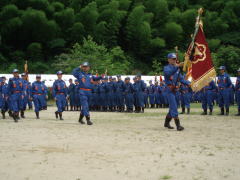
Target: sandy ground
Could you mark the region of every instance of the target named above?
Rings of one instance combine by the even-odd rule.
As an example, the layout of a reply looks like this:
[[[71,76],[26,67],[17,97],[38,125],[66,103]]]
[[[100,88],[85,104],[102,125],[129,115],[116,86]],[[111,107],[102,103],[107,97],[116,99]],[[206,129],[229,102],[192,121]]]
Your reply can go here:
[[[199,116],[200,109],[194,107],[192,115],[181,115],[182,123],[186,129],[183,133],[175,130],[168,130],[162,127],[165,115],[168,110],[162,109],[146,110],[145,114],[107,113],[93,112],[92,117],[94,124],[93,126],[81,125],[77,123],[78,116],[78,112],[64,112],[64,121],[56,120],[53,114],[55,107],[51,107],[46,111],[41,112],[41,119],[36,121],[34,112],[26,112],[27,118],[17,123],[13,123],[13,119],[0,120],[0,180],[68,180],[160,180],[164,179],[179,180],[240,180],[240,117],[230,116]]]

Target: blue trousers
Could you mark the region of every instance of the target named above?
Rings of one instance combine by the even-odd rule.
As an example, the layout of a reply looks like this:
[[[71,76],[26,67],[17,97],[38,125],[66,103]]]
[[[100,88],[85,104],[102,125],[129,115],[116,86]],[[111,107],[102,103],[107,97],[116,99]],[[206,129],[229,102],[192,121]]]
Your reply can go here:
[[[125,99],[126,107],[132,109],[133,108],[134,98],[132,93],[129,93],[125,95]]]
[[[11,106],[10,106],[12,111],[15,112],[19,112],[22,108],[22,103],[23,105],[22,101],[23,101],[22,93],[15,93],[11,95],[10,98],[10,102]]]
[[[70,106],[75,106],[74,94],[70,94],[69,98],[70,104]]]
[[[207,92],[203,92],[201,96],[201,98],[202,106],[203,110],[207,110],[207,108],[212,109],[213,109],[213,93],[210,91],[205,91]]]
[[[153,104],[160,104],[160,95],[157,91],[157,93],[154,93],[155,103]]]
[[[185,108],[190,108],[190,103],[191,97],[190,93],[182,93],[180,97],[181,97],[181,107],[183,108],[187,107]]]
[[[116,105],[119,106],[124,106],[124,96],[122,92],[116,92]]]
[[[230,94],[229,89],[222,89],[224,90],[220,90],[218,96],[219,107],[222,108],[225,106],[227,108],[229,108],[230,102]]]
[[[3,99],[2,108],[1,106],[2,111],[7,111],[9,108],[9,106],[8,103],[9,105],[8,100],[4,99]]]
[[[56,97],[57,101],[56,99],[57,111],[58,112],[63,112],[65,110],[66,102],[66,98],[64,94],[57,94]]]
[[[100,106],[106,107],[108,103],[107,102],[107,97],[105,92],[101,92],[100,95]]]
[[[92,97],[92,93],[93,92],[89,91],[80,90],[80,95],[79,93],[80,97],[81,108],[82,106],[81,110],[81,114],[85,115],[83,116],[87,116],[91,115],[89,113],[89,105]]]
[[[178,116],[178,107],[176,99],[176,95],[175,93],[170,91],[169,89],[166,94],[167,99],[169,104],[169,109],[168,116],[172,117],[173,118],[177,118]]]
[[[46,106],[46,100],[44,95],[33,95],[33,99],[35,110],[35,112],[37,112],[41,111],[44,106]]]
[[[136,105],[140,107],[144,107],[144,93],[140,91],[141,92],[136,92]]]
[[[149,98],[150,104],[155,104],[154,99],[154,94],[149,94]]]

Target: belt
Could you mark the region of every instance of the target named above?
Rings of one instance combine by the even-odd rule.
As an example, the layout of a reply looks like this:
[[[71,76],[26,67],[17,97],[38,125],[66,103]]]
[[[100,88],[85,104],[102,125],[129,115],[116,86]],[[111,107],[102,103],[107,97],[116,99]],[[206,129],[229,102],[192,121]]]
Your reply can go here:
[[[32,94],[39,95],[43,95],[43,93],[34,93]]]
[[[80,90],[89,91],[93,90],[91,89],[80,88]]]
[[[57,93],[55,94],[60,94],[64,95],[66,93]]]
[[[23,93],[20,91],[15,91],[12,93]]]
[[[224,90],[226,88],[219,88],[220,90]]]

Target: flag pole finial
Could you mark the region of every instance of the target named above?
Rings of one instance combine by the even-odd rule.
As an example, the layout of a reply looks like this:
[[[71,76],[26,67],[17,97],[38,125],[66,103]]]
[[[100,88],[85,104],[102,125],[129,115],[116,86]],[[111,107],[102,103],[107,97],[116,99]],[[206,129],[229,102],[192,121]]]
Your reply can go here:
[[[203,11],[203,8],[199,8],[198,10],[198,14],[201,15],[202,15]]]

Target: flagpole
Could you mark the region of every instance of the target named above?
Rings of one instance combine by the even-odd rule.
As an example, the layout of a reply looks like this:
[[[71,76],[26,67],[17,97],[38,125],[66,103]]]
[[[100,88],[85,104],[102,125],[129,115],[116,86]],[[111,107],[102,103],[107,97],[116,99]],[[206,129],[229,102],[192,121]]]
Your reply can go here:
[[[192,52],[194,45],[195,39],[199,29],[200,25],[201,17],[203,12],[203,8],[200,8],[198,11],[198,15],[196,19],[195,28],[194,35],[193,33],[192,39],[190,51]]]

